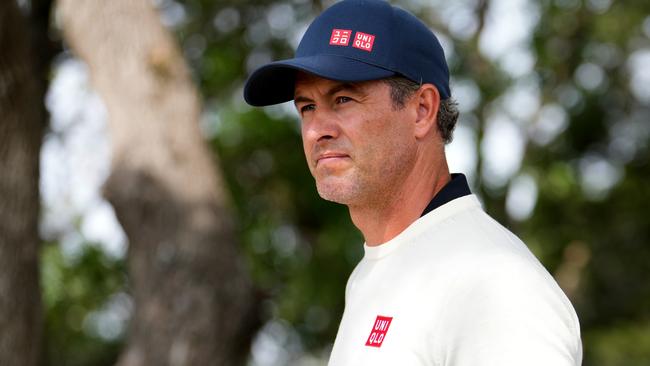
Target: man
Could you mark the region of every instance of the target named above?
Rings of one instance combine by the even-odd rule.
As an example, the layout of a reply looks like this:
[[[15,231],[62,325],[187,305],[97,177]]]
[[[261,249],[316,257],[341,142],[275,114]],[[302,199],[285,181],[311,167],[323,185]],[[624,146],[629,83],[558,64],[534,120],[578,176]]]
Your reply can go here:
[[[346,290],[346,304],[329,365],[444,365],[448,366],[515,365],[580,365],[582,356],[579,325],[574,310],[553,279],[519,239],[484,213],[462,174],[449,175],[443,146],[449,141],[458,115],[449,89],[449,74],[442,48],[430,30],[413,15],[381,1],[346,0],[335,4],[315,19],[306,32],[293,59],[275,62],[257,69],[248,79],[244,92],[246,101],[256,107],[293,100],[302,120],[302,137],[307,162],[322,198],[347,205],[353,222],[365,236],[365,255],[349,278]]]

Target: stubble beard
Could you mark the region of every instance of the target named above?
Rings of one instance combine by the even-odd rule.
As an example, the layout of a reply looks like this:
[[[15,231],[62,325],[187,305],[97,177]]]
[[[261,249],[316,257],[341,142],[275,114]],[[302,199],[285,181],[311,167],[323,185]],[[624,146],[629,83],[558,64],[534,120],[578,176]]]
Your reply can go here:
[[[357,165],[352,167],[342,175],[337,177],[331,176],[315,177],[318,193],[323,199],[352,207],[378,208],[390,204],[396,193],[399,189],[414,160],[414,156],[408,150],[398,146],[388,157],[382,160],[379,166],[364,167]]]
[[[358,174],[352,173],[350,177],[345,178],[341,177],[325,177],[321,179],[315,178],[317,190],[321,198],[330,201],[341,204],[349,205],[359,200],[363,192],[362,187],[364,186],[360,181]],[[338,180],[341,182],[333,182],[333,180]]]

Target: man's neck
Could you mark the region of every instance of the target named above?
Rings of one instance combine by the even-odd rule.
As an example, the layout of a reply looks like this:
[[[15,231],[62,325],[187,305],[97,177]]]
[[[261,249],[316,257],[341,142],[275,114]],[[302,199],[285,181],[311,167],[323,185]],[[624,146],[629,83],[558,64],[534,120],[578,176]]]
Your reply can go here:
[[[414,169],[401,185],[391,192],[387,192],[372,204],[362,206],[349,205],[351,220],[362,233],[368,246],[375,246],[380,245],[394,238],[419,218],[429,202],[450,180],[450,176],[446,161],[442,161],[438,166],[420,170]]]

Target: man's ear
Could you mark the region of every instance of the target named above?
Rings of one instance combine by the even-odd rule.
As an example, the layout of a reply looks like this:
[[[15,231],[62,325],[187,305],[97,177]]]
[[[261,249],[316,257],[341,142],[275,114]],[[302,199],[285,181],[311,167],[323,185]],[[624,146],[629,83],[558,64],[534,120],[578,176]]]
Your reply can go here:
[[[415,137],[420,139],[432,133],[437,133],[437,116],[440,103],[440,96],[436,87],[431,84],[423,84],[414,96],[413,102],[417,104],[417,115],[415,129]]]

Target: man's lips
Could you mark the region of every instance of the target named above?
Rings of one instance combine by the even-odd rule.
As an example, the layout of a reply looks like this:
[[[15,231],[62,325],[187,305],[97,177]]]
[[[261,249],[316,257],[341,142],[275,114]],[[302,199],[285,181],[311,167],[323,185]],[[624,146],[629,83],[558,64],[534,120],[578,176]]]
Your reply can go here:
[[[338,161],[342,159],[350,158],[351,157],[347,154],[338,152],[326,152],[328,153],[319,154],[316,158],[316,165],[326,162],[333,162]]]

